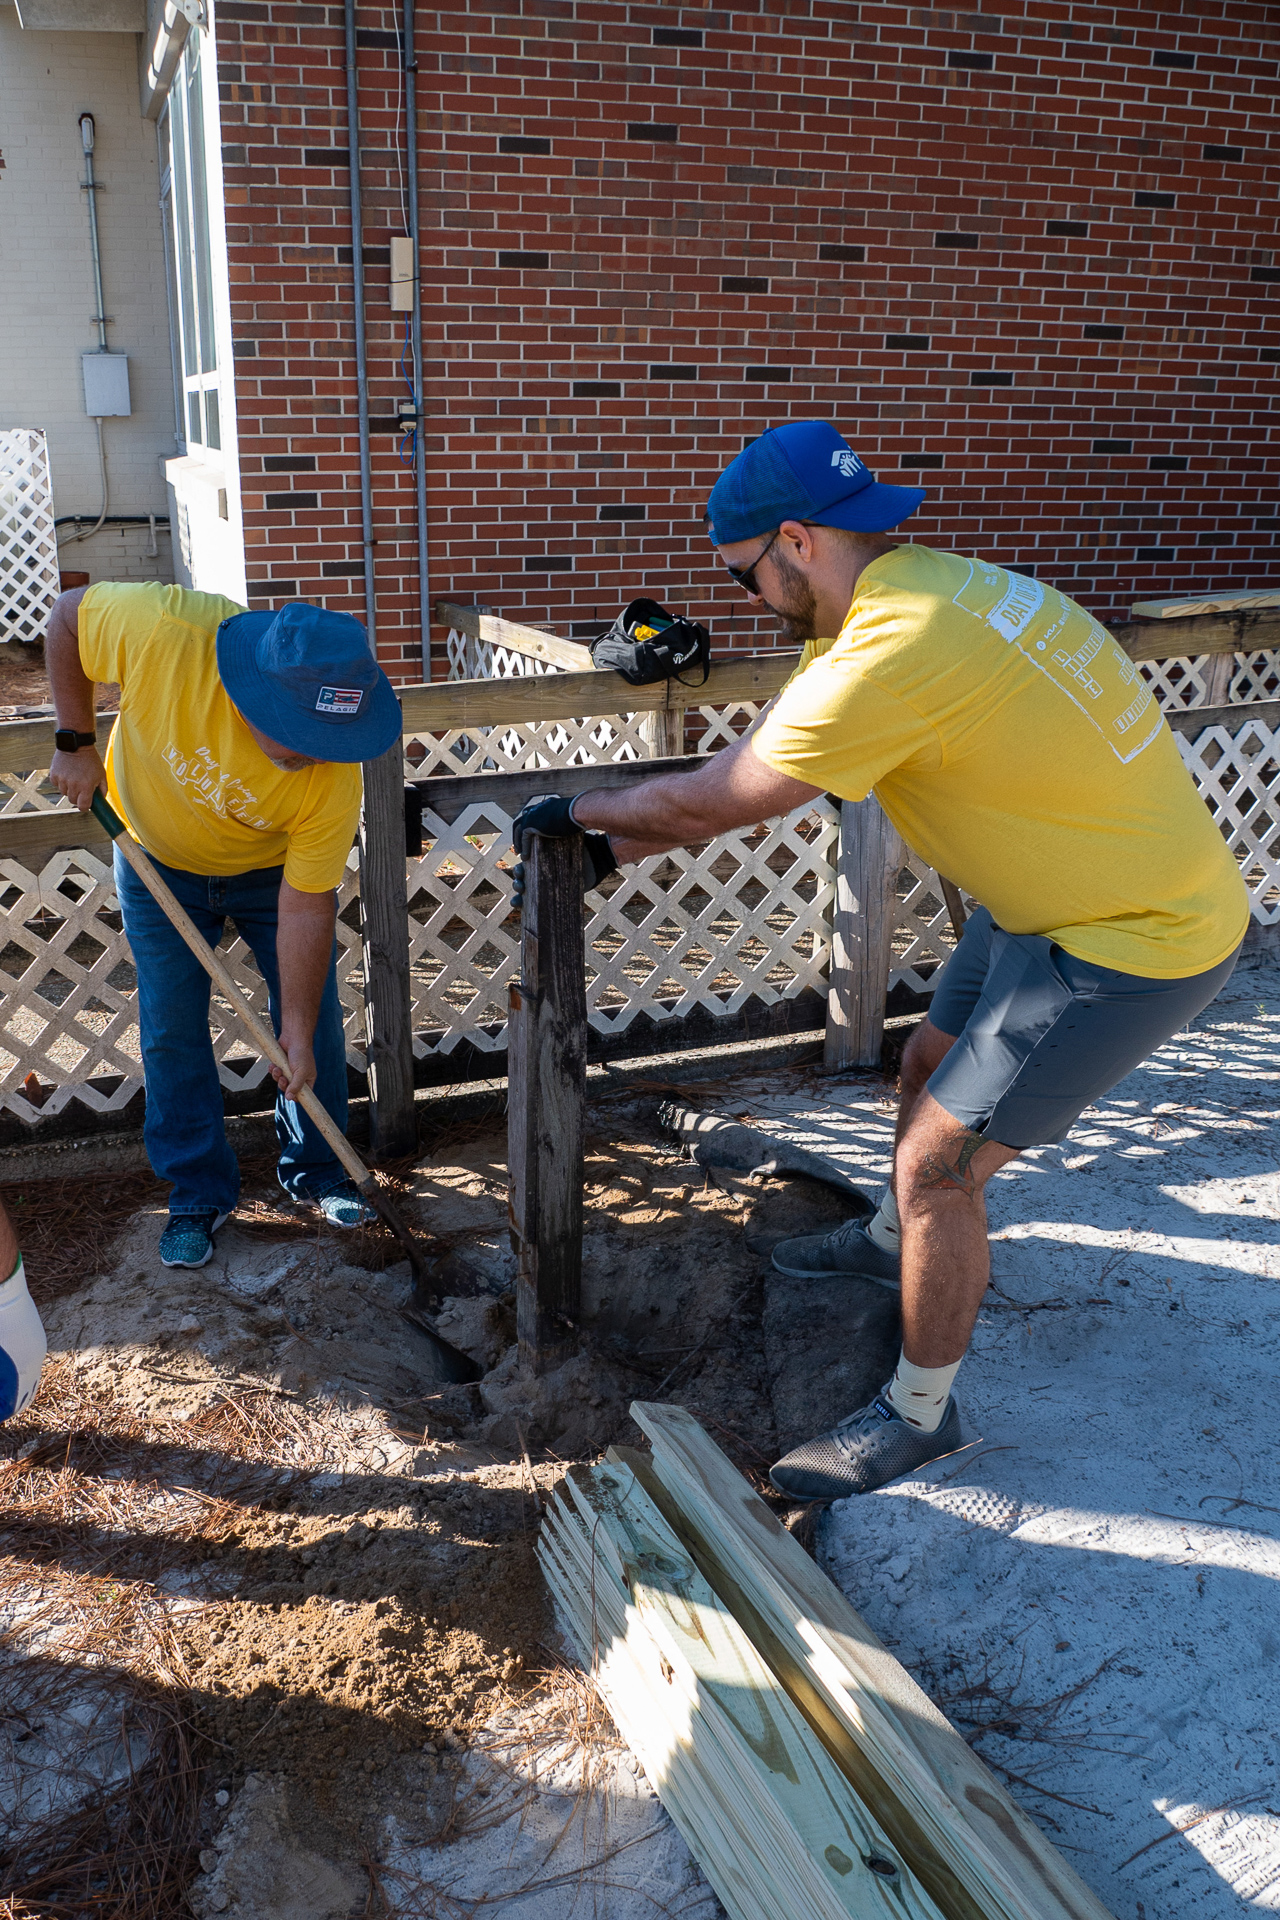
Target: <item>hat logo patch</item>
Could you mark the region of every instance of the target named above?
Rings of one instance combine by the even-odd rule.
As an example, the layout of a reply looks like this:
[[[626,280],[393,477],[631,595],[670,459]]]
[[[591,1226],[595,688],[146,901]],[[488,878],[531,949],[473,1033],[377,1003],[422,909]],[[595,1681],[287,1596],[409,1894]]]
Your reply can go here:
[[[331,686],[321,686],[315,706],[317,712],[337,716],[348,716],[358,714],[363,696],[363,690],[358,688],[343,688]]]
[[[843,477],[852,477],[855,473],[865,470],[859,457],[848,448],[835,450],[831,456],[831,466],[839,469]]]

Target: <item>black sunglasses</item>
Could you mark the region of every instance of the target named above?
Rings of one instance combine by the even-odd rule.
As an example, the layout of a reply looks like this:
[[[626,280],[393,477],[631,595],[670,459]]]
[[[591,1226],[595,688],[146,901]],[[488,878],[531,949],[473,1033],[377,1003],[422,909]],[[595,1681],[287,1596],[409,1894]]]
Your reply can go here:
[[[750,594],[759,597],[761,591],[755,578],[756,570],[780,535],[780,528],[770,538],[755,560],[747,567],[741,569],[726,565],[726,570],[734,581]]]

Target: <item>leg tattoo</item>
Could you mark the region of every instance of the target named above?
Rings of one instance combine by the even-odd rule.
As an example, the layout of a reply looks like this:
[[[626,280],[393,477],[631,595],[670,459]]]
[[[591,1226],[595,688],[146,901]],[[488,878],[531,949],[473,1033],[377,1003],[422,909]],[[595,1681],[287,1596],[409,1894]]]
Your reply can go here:
[[[958,1144],[949,1146],[941,1152],[926,1154],[922,1164],[919,1183],[923,1189],[947,1189],[959,1191],[971,1200],[979,1191],[978,1184],[970,1169],[972,1160],[984,1142],[984,1136],[966,1130],[959,1137]]]

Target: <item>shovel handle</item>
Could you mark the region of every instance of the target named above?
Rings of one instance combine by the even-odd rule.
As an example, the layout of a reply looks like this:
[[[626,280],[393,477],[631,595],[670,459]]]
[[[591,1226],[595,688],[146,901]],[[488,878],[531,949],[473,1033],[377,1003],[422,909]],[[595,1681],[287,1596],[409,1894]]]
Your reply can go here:
[[[201,933],[140,845],[125,831],[124,824],[101,791],[95,791],[90,809],[118,847],[123,858],[145,886],[235,1012],[261,1054],[287,1075],[292,1071],[288,1058],[272,1031],[252,1009],[225,964]],[[312,1120],[356,1185],[366,1191],[377,1185],[373,1175],[319,1101],[312,1087],[306,1086],[298,1093],[297,1102]]]

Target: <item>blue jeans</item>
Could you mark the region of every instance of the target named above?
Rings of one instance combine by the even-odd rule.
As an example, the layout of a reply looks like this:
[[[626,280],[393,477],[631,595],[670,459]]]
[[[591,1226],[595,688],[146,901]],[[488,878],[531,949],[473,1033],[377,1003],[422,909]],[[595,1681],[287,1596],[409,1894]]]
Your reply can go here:
[[[209,1026],[210,978],[139,879],[117,851],[114,862],[114,882],[137,972],[139,1017],[146,1092],[145,1145],[154,1172],[173,1183],[170,1213],[231,1212],[239,1196],[239,1166],[225,1136],[223,1100]],[[268,987],[271,1020],[278,1035],[280,1019],[276,942],[281,866],[230,876],[201,876],[153,862],[211,947],[219,945],[228,917],[251,950]],[[279,1182],[293,1197],[319,1197],[347,1178],[331,1149],[297,1104],[278,1096],[275,1111]],[[346,1130],[348,1110],[345,1046],[337,987],[335,941],[313,1040],[317,1072],[315,1095],[342,1131]]]

